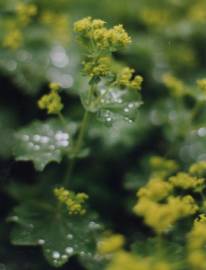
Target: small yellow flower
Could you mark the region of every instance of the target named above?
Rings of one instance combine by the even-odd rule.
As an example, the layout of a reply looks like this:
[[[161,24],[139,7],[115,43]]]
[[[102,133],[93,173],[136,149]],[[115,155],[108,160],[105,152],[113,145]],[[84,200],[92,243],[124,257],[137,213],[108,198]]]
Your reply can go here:
[[[86,210],[84,206],[85,201],[88,199],[88,195],[84,193],[75,193],[71,191],[67,190],[62,187],[60,188],[55,188],[54,190],[54,194],[59,201],[63,204],[65,204],[67,208],[70,215],[78,215],[76,214],[82,215],[86,213]]]
[[[201,223],[206,224],[206,215],[205,214],[201,214],[198,216],[199,217],[195,219],[194,224]]]
[[[100,242],[98,244],[98,253],[100,254],[104,254],[113,253],[119,251],[123,246],[125,242],[125,237],[119,234],[114,234],[109,236],[108,236],[100,240]]]
[[[206,161],[204,160],[202,161],[200,161],[195,163],[190,166],[189,171],[192,174],[200,176],[205,174],[206,172]]]
[[[165,178],[164,177],[168,176],[178,170],[178,164],[173,160],[166,159],[159,156],[152,156],[149,161],[149,164],[152,170],[152,175],[161,177]]]
[[[138,193],[137,191],[137,196],[140,198],[147,198],[152,200],[157,201],[161,200],[168,196],[169,194],[173,189],[171,184],[158,178],[151,178],[147,185],[139,189]]]
[[[22,32],[20,30],[16,29],[15,29],[13,30],[12,30],[4,37],[3,42],[3,46],[7,48],[14,49],[16,49],[20,47],[22,43],[23,38],[22,36]]]
[[[83,62],[83,71],[91,77],[95,76],[99,77],[103,77],[109,74],[110,73],[111,63],[111,58],[109,57],[101,57],[93,61],[87,61]]]
[[[206,93],[206,79],[199,79],[198,81],[197,79],[197,84],[200,89],[205,93]]]
[[[140,75],[138,75],[133,78],[132,78],[135,71],[133,71],[135,70],[128,67],[124,67],[118,75],[117,79],[117,83],[120,87],[132,89],[140,90],[142,85],[143,79]]]
[[[168,88],[172,95],[177,96],[175,97],[180,97],[184,95],[185,93],[185,86],[183,82],[172,75],[170,74],[165,74],[163,77],[163,82],[167,88]]]
[[[134,212],[138,215],[142,216],[144,218],[144,222],[155,230],[159,234],[160,234],[166,231],[180,219],[194,214],[198,211],[198,207],[194,200],[192,196],[188,195],[181,197],[175,197],[171,196],[167,199],[165,203],[159,203],[152,200],[144,197],[139,199],[138,203],[134,207]]]
[[[54,39],[60,40],[65,43],[68,42],[69,38],[70,38],[69,25],[69,18],[68,16],[64,14],[60,14],[56,12],[50,11],[44,11],[41,16],[40,19],[40,21],[48,27],[51,34],[51,37]]]
[[[90,17],[86,17],[78,21],[74,24],[74,31],[79,34],[79,36],[84,44],[89,47],[90,46],[95,47],[101,51],[115,51],[122,48],[126,47],[127,45],[131,43],[131,39],[127,33],[124,29],[122,25],[117,25],[112,28],[109,29],[105,27],[105,22],[101,20],[95,19],[94,20]],[[87,42],[84,42],[86,38]]]
[[[193,189],[195,191],[199,192],[203,189],[205,181],[203,178],[198,178],[190,175],[186,173],[181,172],[174,176],[170,177],[169,180],[169,181],[173,186],[174,187],[180,188],[185,190],[189,189]]]
[[[19,3],[16,8],[17,15],[20,21],[23,25],[25,25],[29,23],[31,18],[37,14],[37,6],[33,4],[29,4]]]
[[[60,88],[60,84],[56,82],[53,82],[49,83],[49,88],[53,91],[58,91]]]
[[[206,268],[206,257],[205,253],[206,237],[206,233],[205,235],[206,229],[206,220],[205,215],[200,215],[199,219],[195,221],[193,227],[191,231],[188,235],[187,241],[188,257],[188,261],[193,270],[205,270]]]
[[[80,20],[74,23],[74,31],[78,33],[84,32],[89,30],[91,29],[92,19],[91,17],[87,17],[85,18]]]
[[[43,95],[38,101],[38,107],[41,109],[46,109],[49,115],[50,114],[57,114],[63,109],[63,105],[60,97],[58,91],[60,87],[61,86],[57,83],[50,83],[49,86],[51,90],[49,94]]]

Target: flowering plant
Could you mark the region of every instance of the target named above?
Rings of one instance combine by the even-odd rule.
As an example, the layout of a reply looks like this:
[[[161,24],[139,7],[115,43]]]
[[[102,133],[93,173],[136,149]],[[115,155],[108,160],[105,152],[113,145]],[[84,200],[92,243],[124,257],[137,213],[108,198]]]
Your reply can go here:
[[[129,270],[205,270],[206,199],[205,112],[206,89],[204,49],[206,43],[205,32],[206,5],[204,0],[198,2],[166,0],[113,1],[77,0],[49,0],[9,0],[1,3],[0,23],[3,27],[0,36],[0,80],[3,86],[0,113],[0,151],[1,209],[0,260],[0,269],[23,270],[48,269]]]

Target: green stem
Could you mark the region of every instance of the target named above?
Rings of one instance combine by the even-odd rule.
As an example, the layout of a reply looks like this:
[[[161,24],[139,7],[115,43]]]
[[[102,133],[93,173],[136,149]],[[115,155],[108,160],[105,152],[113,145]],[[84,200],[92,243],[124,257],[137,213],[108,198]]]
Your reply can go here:
[[[73,157],[72,158],[69,166],[67,171],[65,175],[64,183],[62,183],[66,186],[68,185],[68,181],[70,178],[72,173],[75,166],[77,155],[78,155],[82,145],[83,141],[87,126],[89,118],[89,112],[87,111],[85,111],[83,117],[80,127],[80,128],[77,139],[76,143],[74,145],[72,153]]]
[[[63,125],[63,127],[64,125],[66,129],[67,127],[67,123],[64,117],[60,111],[58,114],[58,116]]]
[[[192,121],[194,121],[199,112],[201,107],[202,107],[202,103],[201,102],[197,102],[195,106],[192,111]]]

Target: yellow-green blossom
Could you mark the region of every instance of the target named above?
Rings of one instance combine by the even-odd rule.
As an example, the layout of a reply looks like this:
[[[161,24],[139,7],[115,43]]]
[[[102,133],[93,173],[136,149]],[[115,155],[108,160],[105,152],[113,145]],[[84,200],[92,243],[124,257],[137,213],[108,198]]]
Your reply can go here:
[[[60,97],[58,91],[60,89],[60,85],[56,83],[51,83],[49,86],[51,90],[49,94],[43,95],[38,101],[38,107],[41,109],[46,109],[49,115],[50,114],[57,114],[63,109],[63,105]]]
[[[144,23],[149,26],[154,28],[155,27],[160,27],[165,26],[169,23],[170,19],[170,13],[168,10],[162,9],[156,9],[149,7],[151,8],[145,8],[142,10],[141,11],[140,16]]]
[[[206,19],[206,5],[205,1],[194,1],[194,3],[189,10],[188,15],[189,19],[195,22],[201,23],[205,23]]]
[[[29,4],[19,3],[16,8],[17,15],[20,21],[23,25],[28,24],[31,18],[32,17],[36,15],[37,13],[37,6],[33,4]]]
[[[184,217],[192,215],[198,211],[198,207],[194,200],[192,196],[188,195],[182,197],[178,197],[170,196],[165,203],[159,203],[152,200],[144,197],[139,199],[137,203],[134,208],[134,212],[138,215],[142,216],[144,218],[144,222],[155,230],[159,234],[160,234],[168,230],[171,226],[175,224],[175,222]]]
[[[205,270],[206,268],[206,257],[205,253],[206,237],[206,219],[204,215],[200,215],[199,220],[196,220],[191,231],[188,235],[187,247],[188,249],[188,261],[191,267],[191,269],[196,270]]]
[[[172,75],[170,74],[165,74],[163,77],[163,82],[167,88],[168,88],[172,95],[177,96],[175,97],[180,97],[184,95],[185,93],[185,86],[183,82]]]
[[[195,219],[194,224],[201,223],[202,223],[206,224],[206,215],[205,214],[201,214]]]
[[[190,175],[187,173],[181,172],[174,176],[170,177],[169,180],[169,181],[173,186],[174,187],[180,188],[185,190],[189,189],[193,189],[195,191],[199,191],[199,192],[203,189],[204,185],[205,182],[203,178],[198,178]]]
[[[200,89],[205,93],[206,93],[206,79],[199,79],[198,81],[197,79],[197,84]]]
[[[65,14],[60,14],[56,12],[50,11],[44,11],[41,16],[40,21],[48,27],[50,31],[52,39],[55,39],[60,40],[65,43],[68,42],[69,38],[70,38],[69,23],[69,17]]]
[[[159,178],[153,178],[143,187],[138,190],[137,195],[140,198],[147,198],[152,200],[157,201],[161,200],[168,196],[169,194],[172,190],[172,185],[169,183]]]
[[[66,205],[67,208],[70,215],[74,215],[78,214],[81,215],[85,214],[86,210],[84,204],[87,199],[88,199],[88,195],[84,193],[75,193],[71,191],[67,190],[62,187],[60,188],[56,188],[54,189],[54,193],[56,197],[61,203]]]
[[[126,67],[121,70],[122,71],[118,74],[117,79],[117,83],[120,87],[134,89],[139,90],[141,89],[141,85],[143,81],[143,78],[139,75],[138,75],[133,78],[133,73],[134,75],[135,70],[128,67]]]
[[[178,170],[178,164],[173,160],[166,159],[159,156],[152,156],[149,161],[149,164],[152,170],[152,175],[156,176],[165,177]]]
[[[122,25],[117,25],[112,28],[109,29],[105,27],[105,22],[101,20],[93,19],[91,17],[87,17],[78,21],[74,24],[74,31],[79,34],[79,38],[80,37],[82,42],[87,46],[92,46],[94,50],[96,48],[95,47],[100,50],[116,51],[117,50],[126,47],[130,42],[131,44],[131,39],[127,33],[124,29]]]
[[[21,31],[17,29],[12,29],[14,30],[9,31],[5,37],[4,36],[3,42],[3,46],[7,48],[14,49],[16,49],[20,47],[22,43],[23,37],[22,38],[22,33]]]
[[[98,246],[98,253],[103,254],[113,253],[119,251],[123,246],[125,242],[125,237],[119,234],[112,234],[114,235],[110,235],[106,237],[105,237],[99,241]]]
[[[204,159],[203,161],[199,161],[191,165],[189,169],[189,172],[192,174],[200,176],[205,174],[206,172],[206,162]]]
[[[92,77],[95,76],[99,77],[103,77],[109,74],[110,73],[111,65],[111,58],[109,57],[102,57],[95,59],[95,61],[87,61],[83,62],[83,71],[87,74]]]

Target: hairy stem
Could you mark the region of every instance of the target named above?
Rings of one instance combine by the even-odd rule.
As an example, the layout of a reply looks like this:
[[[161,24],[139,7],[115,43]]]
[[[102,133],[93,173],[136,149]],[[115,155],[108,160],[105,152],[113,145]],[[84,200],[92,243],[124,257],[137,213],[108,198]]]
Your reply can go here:
[[[64,180],[64,186],[67,186],[70,178],[74,169],[76,161],[76,159],[79,153],[80,152],[84,137],[87,128],[89,117],[89,112],[87,111],[85,111],[83,117],[80,127],[80,128],[77,139],[74,145],[72,153],[72,158],[69,166],[67,171],[66,172]]]

